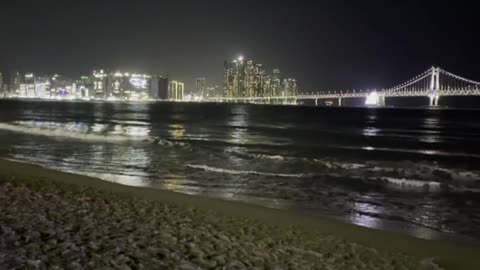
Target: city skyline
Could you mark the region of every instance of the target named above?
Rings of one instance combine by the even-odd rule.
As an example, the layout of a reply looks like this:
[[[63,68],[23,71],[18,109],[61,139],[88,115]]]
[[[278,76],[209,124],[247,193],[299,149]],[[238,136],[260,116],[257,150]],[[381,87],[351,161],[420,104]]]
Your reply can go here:
[[[206,77],[193,79],[193,85],[190,89],[186,88],[187,83],[174,78],[170,78],[169,75],[143,74],[136,72],[131,72],[101,69],[95,70],[88,75],[82,75],[76,78],[57,73],[48,74],[44,72],[36,73],[28,72],[24,73],[17,70],[8,72],[7,80],[3,79],[2,73],[0,73],[0,82],[5,81],[5,87],[0,88],[1,96],[20,97],[37,97],[41,98],[60,97],[107,99],[131,99],[132,97],[144,99],[148,98],[164,100],[185,100],[188,96],[188,100],[198,100],[203,98],[224,96],[233,97],[226,89],[229,82],[226,77],[226,63],[230,62],[235,65],[241,63],[241,71],[237,65],[236,74],[241,74],[242,84],[247,88],[235,90],[243,94],[237,94],[236,97],[259,96],[290,96],[298,93],[298,85],[295,78],[281,76],[279,68],[274,68],[269,76],[262,63],[257,63],[252,60],[244,60],[244,56],[240,56],[234,60],[224,60],[224,68],[223,81],[219,83],[209,81]],[[55,85],[51,86],[60,75],[60,78]],[[143,85],[139,86],[139,80],[143,80]],[[58,81],[63,81],[62,85],[58,87]],[[151,88],[155,85],[155,89]]]
[[[9,82],[5,84],[3,88],[0,88],[0,97],[19,98],[64,99],[65,100],[73,99],[94,100],[139,100],[160,100],[183,101],[185,96],[184,83],[176,80],[169,81],[169,77],[162,75],[154,75],[134,73],[118,71],[110,72],[101,69],[99,70],[93,70],[89,75],[85,75],[75,78],[57,74],[49,75],[42,75],[30,73],[11,72]],[[0,79],[2,79],[2,73],[0,73]]]
[[[211,1],[207,4],[189,1],[162,4],[142,1],[129,4],[106,1],[86,2],[78,5],[53,1],[34,2],[27,5],[17,2],[3,3],[0,21],[4,26],[2,34],[6,39],[0,45],[0,72],[6,73],[10,70],[21,70],[36,73],[43,72],[51,74],[59,72],[71,77],[78,77],[85,70],[102,68],[112,70],[134,70],[142,74],[164,73],[186,83],[185,89],[194,89],[194,78],[205,77],[215,86],[223,81],[222,63],[227,57],[243,55],[267,65],[268,70],[278,67],[287,74],[293,74],[305,89],[382,88],[393,82],[400,81],[431,66],[441,66],[470,78],[480,77],[474,64],[480,59],[480,53],[475,49],[476,34],[475,9],[467,4],[455,3],[444,4],[432,1],[391,3],[371,1],[367,4],[353,2],[328,4],[315,1],[278,1],[273,5],[248,1],[226,5],[220,1]],[[105,21],[105,15],[114,9],[116,14]]]

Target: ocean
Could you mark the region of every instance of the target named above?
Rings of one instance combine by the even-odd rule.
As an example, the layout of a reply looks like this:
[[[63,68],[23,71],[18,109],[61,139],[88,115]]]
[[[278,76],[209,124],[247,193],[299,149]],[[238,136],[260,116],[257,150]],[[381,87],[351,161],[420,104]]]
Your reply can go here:
[[[57,170],[91,176],[126,185],[156,188],[195,195],[247,202],[273,208],[286,209],[312,215],[325,216],[368,227],[395,231],[426,239],[459,239],[480,240],[480,111],[476,110],[324,107],[194,103],[114,103],[0,100],[0,157],[39,165]]]

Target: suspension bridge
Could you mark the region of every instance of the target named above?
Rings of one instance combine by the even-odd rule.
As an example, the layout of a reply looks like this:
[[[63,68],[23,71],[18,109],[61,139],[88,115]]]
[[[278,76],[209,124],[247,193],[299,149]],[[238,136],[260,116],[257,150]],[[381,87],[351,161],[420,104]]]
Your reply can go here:
[[[480,96],[480,82],[467,79],[444,70],[438,67],[432,67],[423,73],[403,83],[390,88],[378,90],[374,89],[342,91],[333,91],[301,94],[293,96],[250,97],[226,97],[210,98],[209,101],[224,102],[280,104],[296,104],[298,100],[314,100],[316,106],[320,100],[338,100],[338,105],[342,107],[342,100],[350,98],[366,98],[366,105],[386,106],[385,98],[396,97],[425,97],[429,99],[429,106],[438,106],[441,97],[456,96]]]

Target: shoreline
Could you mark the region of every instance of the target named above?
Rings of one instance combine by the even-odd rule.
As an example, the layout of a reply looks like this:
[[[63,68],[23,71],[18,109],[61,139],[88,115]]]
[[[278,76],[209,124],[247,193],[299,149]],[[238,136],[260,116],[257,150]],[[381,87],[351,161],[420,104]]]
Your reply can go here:
[[[378,250],[401,254],[407,254],[419,260],[427,258],[439,258],[439,264],[446,269],[480,269],[480,262],[476,259],[480,253],[480,247],[475,245],[453,243],[440,240],[425,240],[387,231],[382,231],[359,226],[331,219],[314,217],[291,212],[287,210],[277,210],[240,202],[225,201],[218,199],[200,197],[149,188],[133,187],[125,186],[89,177],[50,170],[37,165],[33,165],[0,159],[0,178],[7,178],[24,179],[28,181],[49,181],[62,185],[90,188],[96,190],[139,199],[175,205],[188,208],[193,207],[201,211],[212,211],[217,214],[232,219],[249,219],[267,225],[282,229],[287,229],[293,226],[300,231],[310,234],[326,234],[353,243],[357,243]]]
[[[411,237],[418,239],[438,241],[444,241],[459,244],[468,244],[480,247],[480,239],[463,234],[457,234],[439,231],[431,228],[399,221],[374,218],[374,222],[381,224],[373,226],[350,215],[338,215],[319,213],[314,210],[301,208],[289,208],[277,207],[255,201],[236,199],[229,199],[212,196],[205,196],[186,193],[167,190],[146,185],[133,185],[121,181],[117,181],[111,177],[104,178],[100,175],[90,174],[83,174],[82,172],[70,171],[62,171],[58,169],[52,168],[26,161],[9,158],[0,158],[0,160],[4,160],[16,163],[20,163],[28,165],[37,166],[43,169],[86,177],[96,179],[123,186],[144,188],[176,193],[196,197],[217,200],[224,202],[229,202],[238,203],[256,206],[262,208],[296,214],[300,216],[309,217],[315,219],[324,219],[370,229],[394,233]]]
[[[458,107],[440,106],[436,107],[424,106],[413,107],[397,106],[399,107],[391,106],[322,106],[318,106],[302,104],[267,104],[245,103],[224,102],[206,101],[199,102],[197,101],[182,101],[160,100],[132,100],[128,101],[114,100],[84,100],[80,99],[66,100],[39,98],[30,98],[8,97],[0,97],[0,101],[5,100],[25,102],[55,102],[78,103],[100,103],[123,104],[144,104],[167,103],[192,104],[211,104],[215,105],[220,104],[246,105],[263,106],[272,106],[291,107],[308,108],[331,109],[367,109],[390,110],[414,110],[449,111],[480,111],[480,108],[468,107]]]

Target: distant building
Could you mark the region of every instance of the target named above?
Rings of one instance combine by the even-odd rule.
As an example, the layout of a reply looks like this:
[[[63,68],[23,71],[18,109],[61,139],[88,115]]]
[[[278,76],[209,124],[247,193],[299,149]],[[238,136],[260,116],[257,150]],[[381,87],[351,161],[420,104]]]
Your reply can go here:
[[[173,100],[183,100],[184,96],[184,83],[182,82],[176,81],[174,80],[169,83],[168,95],[168,99]]]
[[[102,70],[98,71],[94,71],[92,81],[93,79],[93,92],[91,93],[91,97],[96,98],[102,99],[106,99],[107,97],[107,74]]]
[[[51,98],[74,98],[75,94],[77,90],[77,86],[72,79],[68,78],[69,77],[58,75],[60,74],[56,74],[51,77],[47,77],[41,80],[46,84],[46,94]]]
[[[241,56],[240,58],[232,62],[224,61],[224,96],[229,97],[245,97],[245,61]]]
[[[207,87],[207,91],[206,92],[205,97],[221,97],[223,96],[223,92],[221,87],[217,85],[215,86]]]
[[[94,87],[94,82],[91,76],[81,76],[79,80],[76,81],[77,89],[77,90],[76,94],[77,98],[88,99],[90,96],[90,94]]]
[[[10,75],[10,90],[11,94],[18,95],[20,94],[20,85],[23,79],[22,80],[22,75],[18,72],[12,72]]]
[[[35,90],[35,78],[34,74],[30,73],[31,74],[25,74],[22,80],[21,81],[19,89],[19,96],[24,97],[35,97],[37,96]]]
[[[291,78],[288,78],[283,80],[282,87],[281,95],[284,96],[292,96],[297,95],[297,87],[296,80]]]
[[[195,93],[193,94],[197,95],[202,96],[206,95],[207,86],[207,82],[206,78],[199,78],[195,79]]]
[[[154,76],[151,83],[150,94],[151,98],[155,99],[168,100],[169,87],[168,78],[161,76]]]
[[[270,91],[272,96],[280,96],[281,94],[281,88],[282,84],[280,70],[278,69],[274,69],[271,83],[271,91]]]
[[[224,84],[223,97],[266,97],[286,95],[290,95],[297,92],[297,87],[295,79],[288,79],[282,80],[281,74],[279,69],[274,69],[272,76],[268,76],[262,64],[257,64],[251,60],[246,61],[241,57],[231,62],[225,60],[224,67]]]
[[[125,90],[127,83],[128,76],[127,75],[120,72],[116,72],[116,73],[109,74],[107,77],[107,86],[106,90],[107,98],[122,99],[126,98],[125,97]]]

